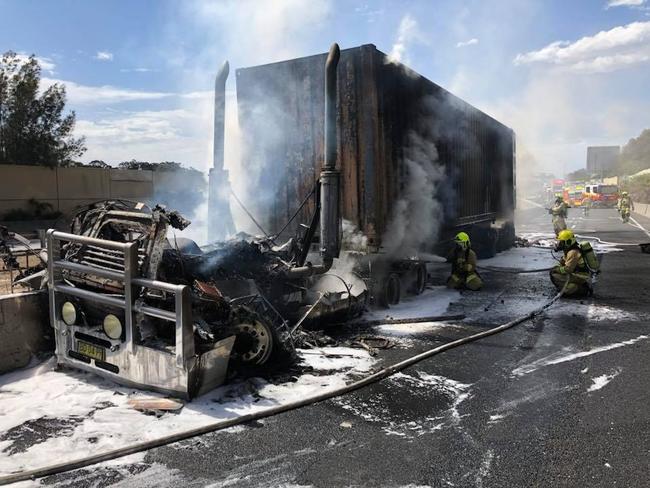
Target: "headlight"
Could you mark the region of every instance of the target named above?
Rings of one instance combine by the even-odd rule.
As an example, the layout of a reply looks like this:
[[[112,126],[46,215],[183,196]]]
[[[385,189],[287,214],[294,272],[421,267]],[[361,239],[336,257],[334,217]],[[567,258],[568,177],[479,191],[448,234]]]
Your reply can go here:
[[[104,319],[103,324],[103,329],[105,333],[109,338],[114,339],[119,339],[122,335],[122,325],[120,319],[116,316],[112,314],[108,314]]]
[[[76,323],[77,316],[77,312],[75,306],[70,302],[65,302],[62,307],[61,312],[61,316],[63,320],[66,324],[70,326]]]

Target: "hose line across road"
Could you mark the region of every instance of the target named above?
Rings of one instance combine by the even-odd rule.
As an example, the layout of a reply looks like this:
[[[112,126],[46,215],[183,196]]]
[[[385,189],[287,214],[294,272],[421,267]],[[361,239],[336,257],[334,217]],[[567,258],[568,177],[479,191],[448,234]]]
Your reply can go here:
[[[62,473],[170,444],[190,438],[269,417],[344,395],[373,384],[404,370],[424,360],[444,352],[502,332],[521,324],[535,317],[554,304],[563,295],[569,280],[559,293],[536,309],[521,317],[501,325],[442,345],[428,350],[382,369],[364,378],[339,388],[331,390],[297,401],[272,407],[265,410],[213,423],[202,427],[191,429],[152,440],[134,444],[102,453],[71,461],[20,472],[0,477],[0,485],[35,479]]]

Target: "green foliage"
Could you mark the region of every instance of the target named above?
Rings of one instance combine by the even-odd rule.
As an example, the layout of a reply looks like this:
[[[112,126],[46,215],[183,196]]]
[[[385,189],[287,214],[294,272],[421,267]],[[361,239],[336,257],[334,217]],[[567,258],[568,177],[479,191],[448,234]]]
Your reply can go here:
[[[33,55],[23,63],[14,52],[9,51],[3,54],[0,60],[0,164],[16,164],[53,166],[62,165],[85,152],[84,138],[72,138],[75,121],[75,112],[63,115],[66,97],[65,88],[58,84],[52,85],[39,95],[40,76],[41,68]]]
[[[623,175],[632,175],[642,170],[650,168],[650,129],[646,129],[636,138],[632,138],[623,148],[619,160],[618,174]]]
[[[627,180],[623,186],[622,184],[622,189],[629,192],[633,200],[633,201],[641,203],[650,203],[650,174],[645,174],[635,178]]]
[[[3,216],[3,221],[38,220],[53,220],[58,218],[63,214],[59,211],[55,211],[50,203],[37,201],[33,197],[28,201],[28,205],[27,209],[13,209],[7,212]]]
[[[587,171],[586,169],[580,169],[571,173],[567,174],[566,179],[570,181],[585,181],[589,180],[591,176]]]
[[[199,173],[201,172],[193,168],[184,168],[181,163],[170,161],[165,161],[158,163],[154,163],[132,159],[132,160],[119,163],[118,168],[121,169],[144,170],[159,171],[186,171]]]
[[[106,169],[112,167],[108,164],[101,160],[94,160],[90,162],[85,166],[92,167]]]

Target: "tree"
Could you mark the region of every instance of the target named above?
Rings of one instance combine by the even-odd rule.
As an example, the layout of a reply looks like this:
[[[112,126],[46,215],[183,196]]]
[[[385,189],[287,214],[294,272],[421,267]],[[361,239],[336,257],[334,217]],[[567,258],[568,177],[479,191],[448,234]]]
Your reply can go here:
[[[642,170],[650,168],[650,129],[646,129],[636,138],[632,138],[623,148],[619,160],[619,169],[618,173],[621,175],[629,175],[634,174]]]
[[[567,180],[576,182],[579,181],[585,181],[590,179],[590,175],[587,171],[586,169],[580,169],[568,174],[566,177]]]
[[[152,163],[144,161],[139,161],[132,159],[133,160],[120,162],[117,168],[121,169],[144,170],[155,170],[156,163]]]
[[[99,168],[106,169],[111,167],[110,165],[101,160],[92,160],[94,161],[90,161],[87,165],[89,167]]]
[[[64,164],[81,155],[85,151],[84,138],[74,138],[72,134],[76,118],[74,111],[64,115],[66,97],[65,86],[54,84],[48,88],[39,96],[40,75],[41,69],[33,54],[24,62],[12,51],[3,54],[0,60],[0,164],[18,164],[55,166]]]

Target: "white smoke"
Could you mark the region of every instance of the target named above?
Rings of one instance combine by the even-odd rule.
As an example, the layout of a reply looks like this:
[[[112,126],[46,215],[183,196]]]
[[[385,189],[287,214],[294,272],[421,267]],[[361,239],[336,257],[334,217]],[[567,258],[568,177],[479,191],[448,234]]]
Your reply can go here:
[[[315,0],[308,2],[297,0],[279,0],[264,4],[251,0],[230,0],[215,2],[208,0],[189,0],[176,4],[176,16],[186,21],[178,24],[185,29],[188,23],[193,26],[194,32],[204,34],[204,49],[198,52],[185,50],[183,40],[186,30],[181,30],[174,24],[168,26],[167,49],[171,63],[186,74],[180,85],[203,91],[209,95],[200,100],[183,99],[188,111],[197,114],[194,131],[204,133],[205,137],[201,144],[204,148],[205,164],[200,165],[206,172],[212,163],[212,99],[211,90],[218,67],[226,59],[230,60],[231,72],[227,85],[225,134],[225,167],[229,172],[231,188],[252,212],[261,198],[264,182],[260,180],[264,169],[262,164],[254,166],[242,164],[242,158],[247,157],[239,124],[235,86],[235,71],[239,68],[303,56],[327,49],[319,40],[331,7],[331,0]],[[235,200],[231,198],[231,209],[237,230],[260,234],[259,230]],[[269,138],[273,138],[273,132],[278,130],[277,118],[267,114],[257,114],[268,129]],[[207,221],[207,216],[194,215],[197,221]],[[207,212],[207,204],[198,209]]]
[[[347,250],[361,252],[368,252],[368,237],[364,234],[361,231],[353,222],[343,219],[342,222],[342,248]]]
[[[397,64],[400,63],[409,64],[410,60],[409,51],[413,44],[418,43],[426,43],[426,40],[420,30],[417,22],[412,15],[407,13],[401,19],[398,29],[396,39],[387,58],[388,62]]]
[[[403,163],[406,171],[406,179],[403,191],[393,208],[392,214],[383,239],[384,248],[390,255],[402,257],[410,257],[416,255],[425,244],[435,242],[443,219],[443,210],[442,205],[438,199],[438,187],[445,175],[444,168],[438,161],[438,152],[433,142],[411,131],[409,138],[408,145],[405,150]]]

